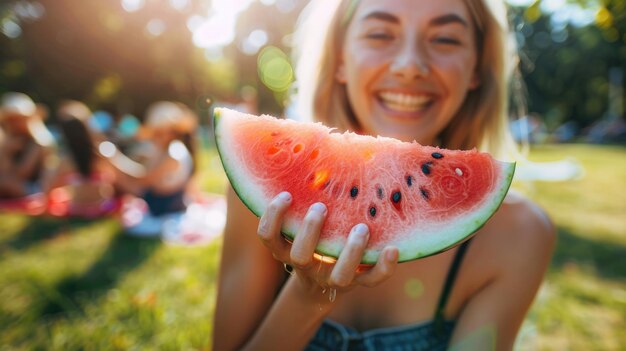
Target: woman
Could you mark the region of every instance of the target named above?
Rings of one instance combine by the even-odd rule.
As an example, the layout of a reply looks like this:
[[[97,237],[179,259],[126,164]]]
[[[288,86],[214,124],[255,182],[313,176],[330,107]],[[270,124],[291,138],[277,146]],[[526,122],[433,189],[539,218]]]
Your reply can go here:
[[[0,126],[5,135],[0,144],[0,198],[17,198],[40,192],[41,188],[40,181],[45,172],[46,162],[47,157],[54,151],[54,139],[42,121],[47,116],[44,108],[35,104],[28,95],[16,92],[10,92],[3,95],[0,107]]]
[[[548,266],[555,239],[555,230],[544,213],[528,200],[511,193],[498,211],[472,240],[444,253],[397,265],[398,248],[386,247],[375,266],[365,271],[357,267],[368,238],[368,226],[356,223],[337,262],[317,262],[312,255],[327,210],[323,204],[313,204],[292,245],[284,242],[279,231],[283,214],[289,207],[291,194],[279,193],[259,222],[230,191],[215,319],[214,344],[216,350],[249,349],[311,350],[378,349],[442,350],[449,347],[467,350],[510,349]],[[506,44],[508,36],[504,4],[496,1],[470,0],[415,1],[409,0],[314,1],[298,33],[299,52],[297,105],[299,114],[341,129],[351,129],[364,134],[379,134],[453,149],[479,148],[501,158],[513,153],[507,129],[507,88],[513,60]],[[293,267],[292,276],[286,280],[283,264]],[[334,300],[328,297],[331,288],[337,291]]]
[[[58,123],[62,138],[64,149],[57,166],[46,178],[45,190],[49,200],[49,210],[53,215],[68,216],[96,217],[111,213],[118,208],[118,202],[115,196],[115,172],[108,162],[97,152],[97,145],[105,138],[89,128],[89,123],[92,114],[89,108],[82,102],[71,100],[61,102],[57,111]]]
[[[119,152],[107,153],[117,170],[117,180],[120,187],[126,192],[142,197],[145,201],[152,216],[159,216],[184,211],[186,207],[185,202],[186,190],[194,170],[194,149],[193,131],[197,123],[196,117],[190,109],[180,103],[161,101],[153,104],[148,108],[141,137],[149,141],[142,164],[138,164],[125,157]]]

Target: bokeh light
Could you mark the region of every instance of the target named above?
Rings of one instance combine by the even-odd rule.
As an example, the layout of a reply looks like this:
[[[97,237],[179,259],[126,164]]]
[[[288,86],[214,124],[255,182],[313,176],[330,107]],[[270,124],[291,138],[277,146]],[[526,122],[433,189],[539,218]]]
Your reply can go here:
[[[14,21],[14,20],[10,18],[7,18],[2,21],[0,28],[3,34],[9,38],[14,39],[18,37],[22,34],[22,30],[18,23]]]
[[[218,46],[225,46],[231,43],[235,37],[235,18],[231,16],[214,16],[209,19],[205,19],[193,32],[193,42],[197,47],[204,48],[208,48]]]
[[[45,13],[45,9],[43,5],[36,1],[20,1],[15,4],[14,10],[18,17],[27,20],[35,20],[39,19],[43,17]]]
[[[204,20],[203,16],[197,15],[192,15],[192,16],[188,18],[186,24],[189,31],[193,32],[197,30],[202,24]]]
[[[241,43],[240,48],[242,52],[248,55],[253,55],[257,54],[261,47],[268,43],[268,36],[267,32],[263,30],[258,29],[253,31],[246,37],[245,37]]]
[[[139,130],[140,126],[140,122],[138,118],[131,114],[127,114],[122,117],[119,123],[118,127],[120,134],[124,137],[131,137],[137,134]]]
[[[151,35],[156,36],[154,37],[159,36],[164,33],[166,29],[166,25],[164,21],[160,19],[152,19],[147,23],[146,27],[146,31]]]
[[[190,5],[190,1],[188,0],[169,0],[169,3],[171,7],[175,9],[180,11],[184,10]]]
[[[143,8],[145,4],[145,0],[121,0],[121,4],[124,10],[128,12],[134,12],[139,10]]]
[[[259,76],[264,85],[274,92],[283,92],[287,91],[293,79],[293,69],[287,56],[283,51],[276,47],[272,46],[268,46],[261,51],[258,58],[258,70]]]
[[[109,141],[104,141],[99,144],[98,149],[101,154],[106,157],[111,157],[115,154],[117,149],[113,143]]]
[[[575,26],[580,27],[586,26],[594,22],[598,9],[598,4],[592,3],[583,4],[569,3],[565,0],[545,0],[538,2],[535,0],[506,0],[512,6],[528,7],[526,14],[526,19],[533,23],[542,13],[550,14],[552,24],[563,25],[569,23]]]

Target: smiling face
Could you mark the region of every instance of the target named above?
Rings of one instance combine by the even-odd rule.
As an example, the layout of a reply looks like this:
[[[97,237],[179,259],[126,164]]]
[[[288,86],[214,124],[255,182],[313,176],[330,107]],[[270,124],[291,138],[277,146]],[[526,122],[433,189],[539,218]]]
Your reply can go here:
[[[467,8],[462,0],[415,1],[411,0],[361,0],[348,27],[342,50],[341,61],[335,78],[346,86],[348,97],[362,133],[395,137],[407,141],[415,140],[423,144],[434,144],[437,136],[451,120],[462,104],[468,91],[477,87],[479,83],[476,72],[477,52],[474,24]]]

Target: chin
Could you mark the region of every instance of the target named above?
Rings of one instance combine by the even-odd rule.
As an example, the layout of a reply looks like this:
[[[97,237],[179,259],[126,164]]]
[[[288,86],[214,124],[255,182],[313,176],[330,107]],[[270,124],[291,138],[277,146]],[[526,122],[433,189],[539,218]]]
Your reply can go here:
[[[412,132],[406,129],[404,130],[382,130],[378,133],[382,136],[394,138],[404,142],[411,142],[415,141],[422,145],[432,145],[435,138],[426,136],[422,133],[416,132],[410,133]]]
[[[397,116],[380,115],[369,125],[375,131],[369,134],[394,138],[406,142],[416,141],[422,145],[431,145],[436,138],[432,119],[419,116],[421,118],[397,118]]]

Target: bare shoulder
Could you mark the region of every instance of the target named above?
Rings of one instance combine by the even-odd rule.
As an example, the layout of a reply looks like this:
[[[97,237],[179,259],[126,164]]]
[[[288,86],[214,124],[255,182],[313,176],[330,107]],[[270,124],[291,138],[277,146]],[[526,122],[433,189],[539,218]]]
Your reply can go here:
[[[483,240],[491,254],[498,258],[500,268],[517,270],[521,268],[526,269],[535,266],[538,272],[544,270],[549,263],[556,240],[556,233],[555,226],[543,209],[531,200],[519,193],[511,191],[500,208],[486,226]]]
[[[548,216],[542,208],[534,202],[518,192],[510,191],[501,207],[501,211],[498,211],[499,221],[502,221],[505,226],[509,227],[509,240],[520,240],[529,242],[531,244],[549,244],[555,241],[556,237],[556,231],[554,225]]]
[[[549,266],[556,237],[554,226],[543,210],[532,201],[514,192],[510,192],[505,201],[499,209],[475,237],[474,241],[468,253],[468,261],[465,282],[471,288],[466,296],[455,330],[452,342],[461,345],[469,338],[473,338],[476,331],[485,326],[495,326],[496,335],[494,349],[512,349],[515,338],[519,329]]]

